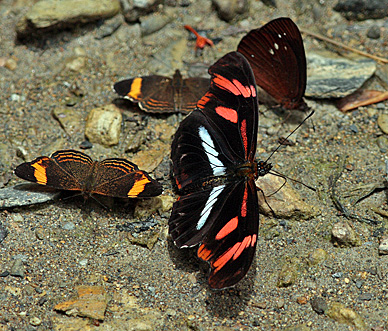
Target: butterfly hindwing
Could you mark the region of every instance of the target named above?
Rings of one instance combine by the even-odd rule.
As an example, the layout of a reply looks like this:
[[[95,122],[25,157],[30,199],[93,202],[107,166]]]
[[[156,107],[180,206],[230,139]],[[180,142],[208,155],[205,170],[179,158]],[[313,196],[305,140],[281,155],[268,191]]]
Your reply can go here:
[[[307,107],[303,99],[306,87],[307,74],[306,73],[306,59],[303,42],[299,29],[293,21],[288,18],[282,17],[271,21],[262,27],[251,31],[243,37],[238,46],[237,50],[247,58],[255,75],[256,83],[275,99],[280,105],[287,109],[303,109]]]
[[[125,159],[111,158],[113,159],[107,159],[97,163],[94,170],[93,179],[94,177],[93,193],[97,193],[103,195],[126,198],[143,197],[149,197],[161,194],[162,192],[162,188],[160,184],[149,176],[146,172],[138,169],[137,165]]]

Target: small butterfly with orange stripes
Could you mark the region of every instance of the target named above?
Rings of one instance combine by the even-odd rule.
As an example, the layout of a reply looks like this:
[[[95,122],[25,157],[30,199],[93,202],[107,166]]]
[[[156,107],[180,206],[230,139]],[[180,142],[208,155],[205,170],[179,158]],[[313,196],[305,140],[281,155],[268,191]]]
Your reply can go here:
[[[94,161],[87,155],[81,152],[73,150],[61,150],[53,153],[51,157],[43,156],[39,157],[32,161],[20,164],[14,171],[17,176],[26,180],[58,189],[74,191],[80,191],[86,195],[96,194],[113,197],[126,198],[139,198],[156,196],[162,193],[162,187],[157,181],[153,179],[144,171],[140,170],[135,164],[124,159],[116,158],[106,159],[100,162]]]
[[[176,112],[187,113],[195,109],[197,102],[207,90],[210,83],[210,79],[199,77],[194,77],[183,79],[179,70],[177,70],[172,78],[158,75],[154,75],[139,77],[120,81],[114,84],[113,89],[121,96],[139,104],[139,108],[147,112],[160,113],[172,113]]]

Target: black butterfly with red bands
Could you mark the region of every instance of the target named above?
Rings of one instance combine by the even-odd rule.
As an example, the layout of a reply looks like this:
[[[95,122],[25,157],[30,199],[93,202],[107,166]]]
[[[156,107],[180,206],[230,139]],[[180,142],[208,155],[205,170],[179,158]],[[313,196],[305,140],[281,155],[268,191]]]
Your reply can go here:
[[[303,99],[305,93],[307,77],[306,68],[306,57],[302,38],[299,30],[295,23],[289,18],[285,17],[281,17],[273,20],[262,27],[251,31],[243,37],[238,46],[237,51],[243,54],[248,60],[254,73],[257,85],[270,95],[283,109],[295,109],[304,110],[309,108]]]
[[[173,174],[180,196],[173,206],[173,210],[169,222],[169,233],[178,248],[189,247],[200,244],[197,255],[202,259],[210,263],[211,271],[209,278],[210,287],[218,289],[233,286],[245,276],[249,269],[255,253],[259,224],[258,200],[255,179],[268,173],[272,166],[267,162],[255,162],[258,122],[258,106],[254,76],[250,66],[244,56],[237,52],[230,52],[209,68],[211,83],[209,90],[198,103],[196,109],[182,121],[175,135],[172,145],[171,157],[173,164]]]

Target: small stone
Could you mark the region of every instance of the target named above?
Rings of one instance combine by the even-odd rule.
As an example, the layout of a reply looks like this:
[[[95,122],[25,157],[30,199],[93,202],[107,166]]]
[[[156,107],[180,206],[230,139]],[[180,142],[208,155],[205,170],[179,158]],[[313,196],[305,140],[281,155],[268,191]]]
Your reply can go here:
[[[297,301],[298,304],[303,305],[307,303],[308,301],[306,297],[304,296],[300,296],[302,297],[297,297],[296,301]]]
[[[320,248],[318,248],[308,255],[308,263],[310,266],[314,266],[319,264],[326,260],[326,259],[328,255],[326,251]]]
[[[66,223],[61,227],[65,230],[73,230],[75,228],[75,224],[72,222],[68,222]]]
[[[358,1],[350,0],[339,0],[337,4],[332,8],[336,11],[340,12],[346,19],[351,20],[360,20],[383,18],[388,16],[388,0],[378,0],[374,1],[370,0],[356,0]]]
[[[215,7],[219,17],[223,20],[228,22],[234,19],[239,15],[243,14],[249,11],[249,1],[247,0],[212,0],[212,3],[214,7]]]
[[[79,265],[84,266],[86,266],[88,263],[88,259],[83,259],[79,261]]]
[[[10,70],[13,71],[17,68],[17,62],[12,58],[8,58],[5,63],[4,66],[5,67]]]
[[[30,324],[34,326],[38,326],[43,322],[37,317],[32,317],[29,321]]]
[[[46,234],[44,229],[40,228],[39,228],[35,230],[35,235],[37,239],[42,240],[45,238]]]
[[[8,231],[6,227],[4,226],[2,222],[0,222],[0,243],[2,243],[6,237],[7,237],[9,232]]]
[[[382,239],[381,237],[380,243],[378,249],[380,255],[388,255],[388,237],[383,237]]]
[[[328,308],[327,304],[324,298],[320,297],[315,297],[310,301],[312,309],[318,314],[323,314]]]
[[[377,123],[379,127],[383,133],[388,134],[388,115],[387,113],[383,113],[381,114],[380,114],[377,120]]]
[[[277,299],[276,306],[279,310],[280,309],[284,308],[285,303],[284,299],[279,299],[278,301]]]
[[[122,11],[124,15],[125,20],[129,23],[134,23],[139,20],[140,17],[155,11],[162,2],[162,0],[141,0],[137,1],[129,0],[121,0],[122,7]]]
[[[107,147],[117,145],[119,141],[121,129],[122,119],[122,115],[120,109],[113,105],[107,105],[91,110],[87,117],[86,121],[85,130],[85,135],[88,140],[93,143],[97,143]]]
[[[11,274],[7,271],[4,271],[0,273],[0,277],[6,277],[10,275]]]
[[[337,273],[333,273],[332,276],[333,278],[337,278],[338,279],[343,277],[343,273],[341,272],[335,272]]]
[[[351,247],[360,246],[361,244],[361,240],[358,235],[353,228],[350,223],[345,221],[342,221],[335,224],[334,225],[332,229],[332,240],[334,244],[340,247]]]
[[[157,13],[153,13],[155,14],[152,14],[148,17],[141,20],[140,29],[141,27],[141,34],[142,36],[146,36],[151,34],[160,30],[174,19],[174,15]]]
[[[367,33],[367,37],[371,39],[379,39],[381,36],[381,29],[380,27],[376,25],[372,25],[368,30]]]
[[[12,276],[19,277],[23,278],[24,276],[24,266],[22,260],[18,258],[17,260],[16,258],[11,268],[10,275]]]
[[[284,264],[282,268],[279,273],[278,277],[277,286],[280,287],[286,287],[290,286],[294,284],[297,278],[298,274],[298,267],[296,263],[292,261]]]
[[[373,297],[371,293],[364,293],[360,295],[356,298],[359,300],[364,301],[370,301]]]
[[[366,325],[364,321],[361,316],[356,313],[356,312],[349,308],[347,308],[342,304],[337,302],[333,302],[335,303],[332,303],[328,310],[326,311],[326,315],[332,319],[340,323],[344,323],[345,324],[354,326],[359,329],[363,330],[366,329]]]
[[[65,69],[75,72],[79,72],[85,66],[86,62],[86,57],[80,56],[78,57],[72,57],[68,59],[67,60],[65,64]]]

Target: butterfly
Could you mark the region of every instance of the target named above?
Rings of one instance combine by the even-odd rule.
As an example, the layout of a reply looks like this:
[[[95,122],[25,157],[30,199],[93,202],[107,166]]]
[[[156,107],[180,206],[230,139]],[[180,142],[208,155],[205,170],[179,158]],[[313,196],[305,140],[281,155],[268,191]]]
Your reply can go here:
[[[195,109],[197,102],[207,90],[210,83],[208,78],[194,77],[183,79],[179,70],[176,70],[172,78],[156,75],[144,76],[120,81],[114,84],[113,89],[121,96],[139,104],[139,108],[147,112],[162,113],[171,113],[175,112],[188,113]]]
[[[237,52],[230,52],[209,68],[211,79],[210,87],[206,94],[198,101],[197,108],[182,121],[174,137],[171,148],[172,170],[179,196],[175,203],[169,221],[169,232],[176,246],[180,248],[199,245],[197,253],[198,257],[210,263],[211,270],[209,278],[209,287],[217,289],[233,286],[245,276],[249,269],[255,253],[259,224],[258,198],[255,180],[258,176],[263,176],[271,170],[272,164],[263,161],[255,162],[257,140],[258,120],[258,106],[255,79],[251,68],[245,57]]]
[[[81,152],[73,150],[61,150],[53,153],[50,157],[44,156],[39,157],[32,161],[20,164],[14,171],[17,176],[23,179],[36,183],[49,186],[58,189],[74,191],[80,191],[84,194],[88,195],[97,194],[114,197],[127,198],[153,197],[162,193],[162,187],[157,181],[153,179],[144,171],[140,170],[135,164],[124,159],[116,158],[106,159],[100,162],[94,161],[87,155]]]
[[[248,60],[251,66],[255,76],[256,84],[269,94],[272,99],[273,103],[278,104],[284,109],[295,109],[304,110],[309,108],[303,99],[305,93],[307,77],[306,68],[306,57],[302,38],[299,30],[295,23],[289,18],[285,17],[281,17],[273,20],[262,27],[251,31],[245,36],[241,40],[238,46],[237,51],[244,55]]]

